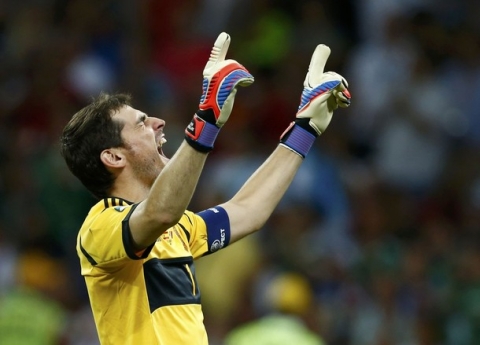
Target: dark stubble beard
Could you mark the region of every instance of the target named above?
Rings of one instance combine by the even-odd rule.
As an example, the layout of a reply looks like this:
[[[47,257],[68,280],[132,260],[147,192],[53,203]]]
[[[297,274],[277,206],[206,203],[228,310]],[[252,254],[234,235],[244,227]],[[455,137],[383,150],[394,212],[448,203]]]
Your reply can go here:
[[[146,158],[135,160],[132,165],[133,170],[136,176],[142,181],[148,185],[151,186],[164,167],[163,163],[159,157],[151,158]]]
[[[164,161],[160,155],[156,155],[139,157],[136,151],[128,142],[124,142],[124,147],[128,150],[130,154],[130,158],[132,169],[134,173],[137,178],[148,186],[152,186],[155,180],[162,170],[165,165]]]

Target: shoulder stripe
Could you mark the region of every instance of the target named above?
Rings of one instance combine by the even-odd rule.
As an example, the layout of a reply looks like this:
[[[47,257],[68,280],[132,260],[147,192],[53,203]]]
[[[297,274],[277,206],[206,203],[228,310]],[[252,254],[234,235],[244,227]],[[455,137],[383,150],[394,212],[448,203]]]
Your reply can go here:
[[[86,251],[82,245],[81,241],[81,237],[79,240],[79,245],[82,252],[90,263],[91,264],[96,267],[97,263],[90,254]]]
[[[178,223],[178,224],[184,232],[187,238],[187,241],[190,242],[190,234],[188,230],[180,223]]]
[[[111,207],[120,206],[124,206],[131,205],[134,203],[127,200],[117,197],[109,197],[103,199],[105,209]]]
[[[193,223],[191,219],[187,213],[184,213],[184,214],[189,221],[192,226],[193,224]]]

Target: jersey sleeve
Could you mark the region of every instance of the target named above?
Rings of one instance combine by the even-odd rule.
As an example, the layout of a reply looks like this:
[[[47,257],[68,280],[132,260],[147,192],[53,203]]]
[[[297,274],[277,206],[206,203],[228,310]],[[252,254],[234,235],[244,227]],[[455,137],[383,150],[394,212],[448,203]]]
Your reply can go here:
[[[140,253],[135,253],[133,249],[133,244],[128,223],[130,216],[137,205],[128,205],[130,206],[119,208],[107,208],[96,217],[89,224],[85,224],[79,235],[77,244],[79,252],[93,266],[101,268],[112,268],[128,261],[142,259],[147,257],[153,247],[154,243],[150,246]]]

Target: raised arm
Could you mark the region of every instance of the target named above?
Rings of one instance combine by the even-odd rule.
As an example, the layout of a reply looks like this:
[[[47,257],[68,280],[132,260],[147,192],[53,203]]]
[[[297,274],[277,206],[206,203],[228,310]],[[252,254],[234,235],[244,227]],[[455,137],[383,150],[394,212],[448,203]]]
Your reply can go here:
[[[230,222],[230,244],[235,241],[261,228],[268,219],[286,191],[293,179],[301,164],[317,137],[322,134],[330,123],[334,111],[338,106],[347,108],[350,104],[350,95],[347,89],[348,85],[345,79],[337,73],[331,72],[324,72],[324,67],[330,54],[330,49],[324,45],[318,45],[313,55],[305,81],[300,105],[295,119],[281,136],[279,145],[270,156],[247,181],[231,200],[221,205],[227,212]]]
[[[214,142],[220,129],[229,118],[238,86],[246,86],[253,83],[253,77],[244,67],[234,60],[224,60],[231,40],[227,33],[220,33],[212,49],[211,54],[203,73],[203,93],[200,100],[199,108],[192,120],[185,130],[185,140],[177,151],[156,179],[148,194],[147,198],[139,204],[132,214],[129,223],[133,241],[137,250],[145,248],[154,242],[166,230],[178,222],[189,203],[197,184],[206,159],[207,153],[213,149]]]

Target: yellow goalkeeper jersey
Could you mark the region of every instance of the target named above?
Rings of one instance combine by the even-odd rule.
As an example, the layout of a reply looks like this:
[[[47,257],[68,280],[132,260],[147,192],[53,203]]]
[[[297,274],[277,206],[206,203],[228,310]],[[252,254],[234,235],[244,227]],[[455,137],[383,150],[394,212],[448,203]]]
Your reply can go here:
[[[128,220],[136,205],[118,198],[108,198],[100,201],[91,209],[80,230],[77,239],[77,251],[81,265],[81,272],[85,279],[92,309],[101,345],[157,344],[166,345],[208,345],[200,301],[200,292],[196,281],[193,260],[210,252],[206,221],[199,215],[186,211],[178,224],[164,232],[157,241],[141,253],[133,253]],[[210,248],[219,249],[218,240]],[[222,247],[224,238],[224,229],[222,229]]]

